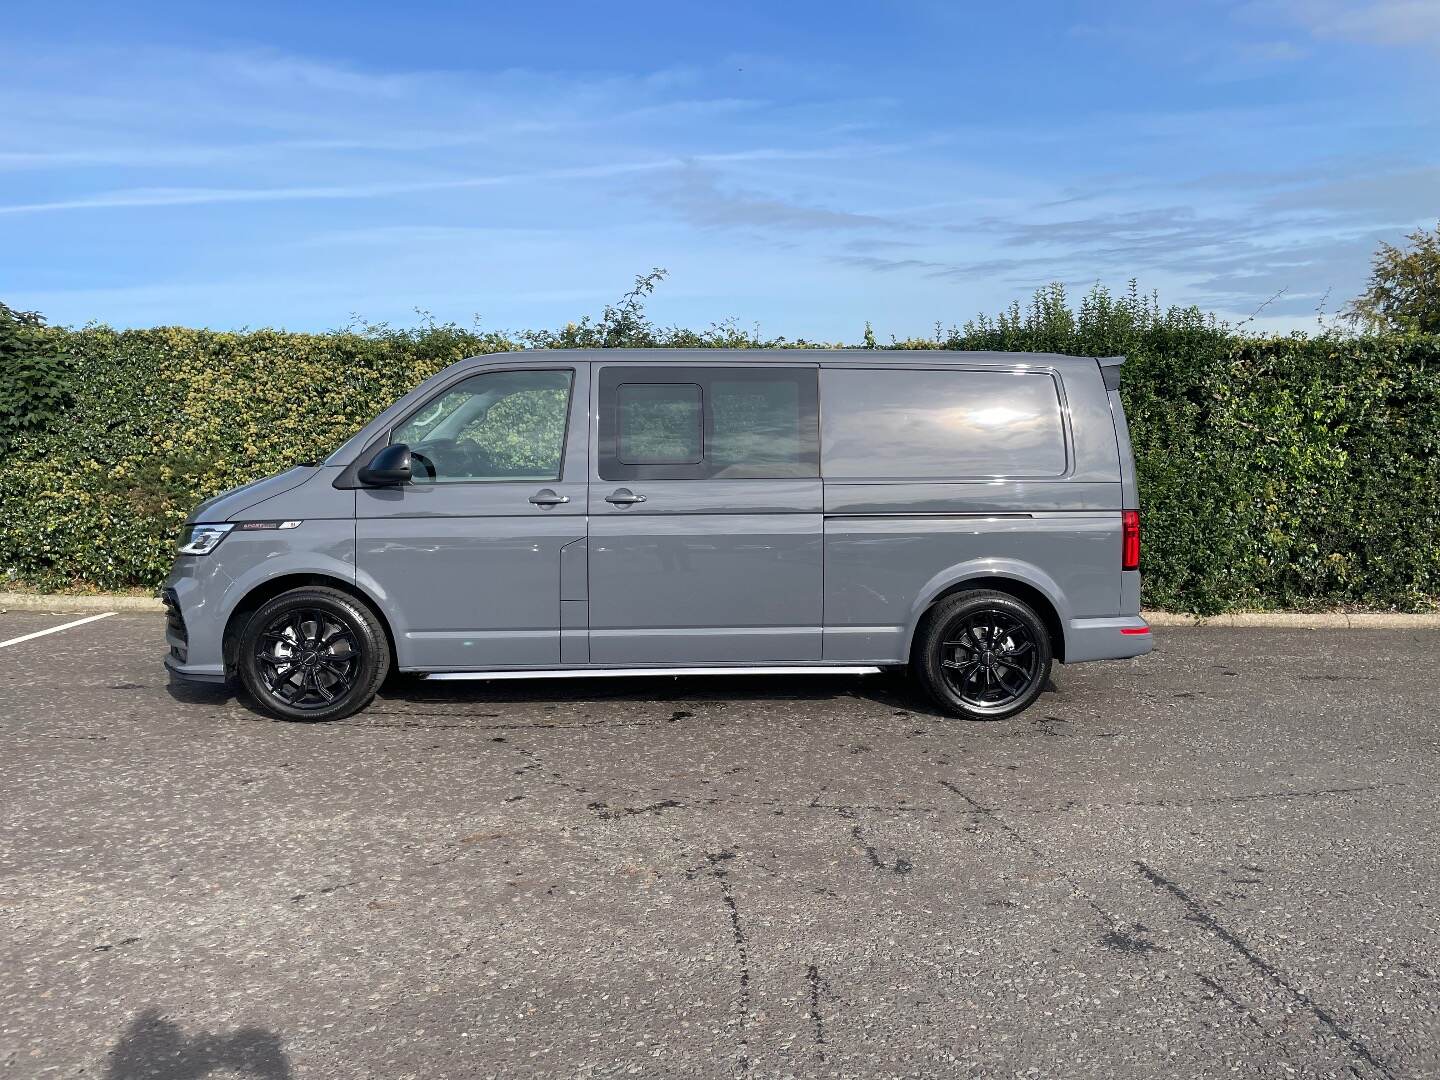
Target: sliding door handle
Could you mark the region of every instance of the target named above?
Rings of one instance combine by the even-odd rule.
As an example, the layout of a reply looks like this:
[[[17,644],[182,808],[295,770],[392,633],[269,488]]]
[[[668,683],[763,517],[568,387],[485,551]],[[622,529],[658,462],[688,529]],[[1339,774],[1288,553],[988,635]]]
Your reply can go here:
[[[637,504],[646,501],[646,495],[634,493],[627,488],[620,488],[606,497],[604,501],[619,506],[627,506]]]

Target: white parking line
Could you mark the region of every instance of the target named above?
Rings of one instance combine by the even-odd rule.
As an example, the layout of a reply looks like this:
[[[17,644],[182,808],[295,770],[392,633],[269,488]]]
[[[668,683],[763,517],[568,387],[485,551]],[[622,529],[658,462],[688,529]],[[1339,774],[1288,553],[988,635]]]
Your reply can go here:
[[[0,648],[18,644],[36,638],[109,617],[115,615],[117,612],[106,612],[98,615],[91,616],[0,642]]]

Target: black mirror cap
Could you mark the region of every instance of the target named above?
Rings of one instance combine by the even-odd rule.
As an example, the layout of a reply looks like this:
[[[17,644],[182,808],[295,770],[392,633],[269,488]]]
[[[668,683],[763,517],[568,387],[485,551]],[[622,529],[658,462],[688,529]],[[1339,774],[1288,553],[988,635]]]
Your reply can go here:
[[[412,480],[412,457],[408,444],[390,444],[381,448],[357,474],[358,481],[365,486],[381,487],[396,486],[408,483]]]

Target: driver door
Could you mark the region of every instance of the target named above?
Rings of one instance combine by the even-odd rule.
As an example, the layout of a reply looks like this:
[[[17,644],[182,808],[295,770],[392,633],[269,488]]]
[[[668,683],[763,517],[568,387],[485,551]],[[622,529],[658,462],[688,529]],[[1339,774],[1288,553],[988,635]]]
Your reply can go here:
[[[414,481],[399,488],[361,488],[356,491],[356,555],[358,575],[381,597],[392,624],[399,666],[404,669],[473,670],[522,666],[553,666],[561,661],[561,599],[562,549],[576,543],[582,566],[586,528],[589,365],[498,366],[456,380],[391,429],[390,442],[412,447]]]

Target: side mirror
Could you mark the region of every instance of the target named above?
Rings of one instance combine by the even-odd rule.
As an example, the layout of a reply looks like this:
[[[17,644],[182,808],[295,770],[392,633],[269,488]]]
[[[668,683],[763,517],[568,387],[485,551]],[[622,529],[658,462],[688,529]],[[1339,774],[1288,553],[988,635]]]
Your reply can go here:
[[[402,485],[410,482],[412,478],[412,454],[407,444],[393,444],[381,448],[357,474],[357,478],[364,486],[385,487]]]

